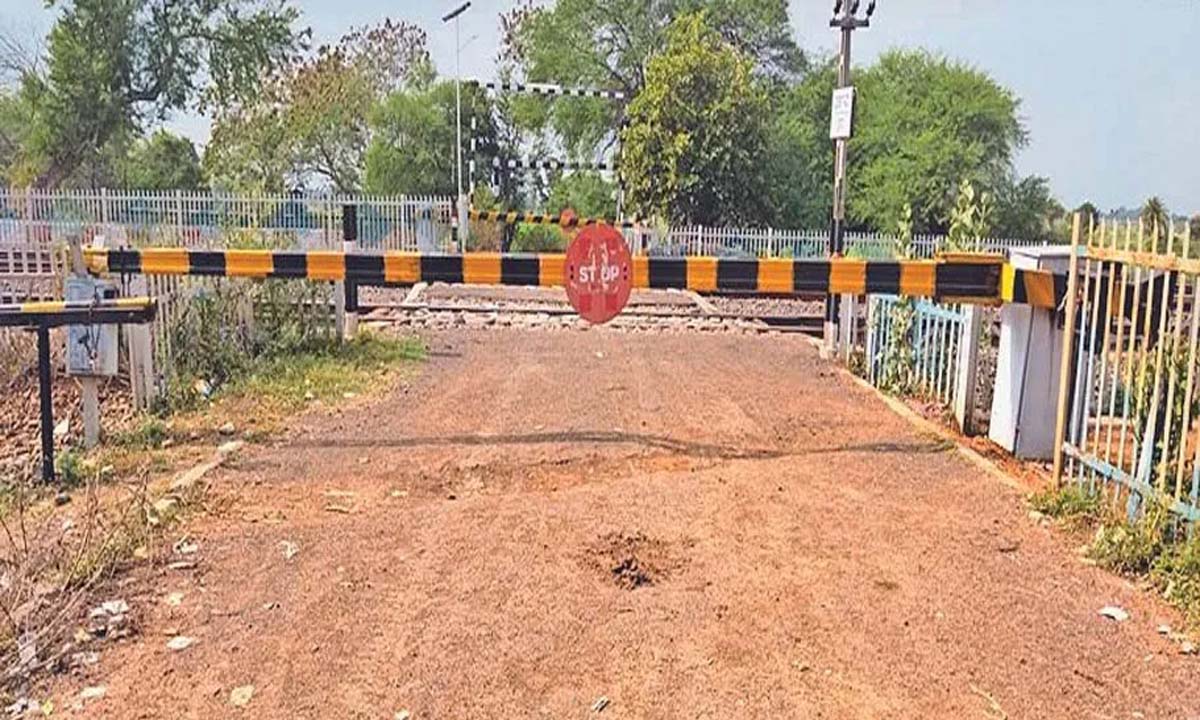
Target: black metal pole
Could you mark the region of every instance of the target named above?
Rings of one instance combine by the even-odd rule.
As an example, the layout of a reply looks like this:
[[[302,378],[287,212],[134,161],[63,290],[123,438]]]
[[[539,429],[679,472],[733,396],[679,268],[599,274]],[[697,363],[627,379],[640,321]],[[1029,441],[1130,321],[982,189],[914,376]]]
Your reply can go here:
[[[49,328],[45,326],[37,327],[39,378],[42,459],[42,480],[49,485],[55,481],[52,395],[52,370],[50,352]]]
[[[866,10],[866,17],[861,19],[856,16],[861,0],[836,0],[834,8],[834,16],[830,23],[831,27],[839,29],[841,34],[837,83],[837,89],[851,86],[851,41],[853,30],[870,27],[869,19],[875,9],[875,1],[871,0]],[[846,168],[848,138],[840,137],[835,140],[835,162],[833,192],[833,203],[829,245],[830,258],[840,256],[844,253]],[[840,297],[831,293],[827,296],[824,333],[826,346],[832,350],[838,346],[837,330],[840,307]]]

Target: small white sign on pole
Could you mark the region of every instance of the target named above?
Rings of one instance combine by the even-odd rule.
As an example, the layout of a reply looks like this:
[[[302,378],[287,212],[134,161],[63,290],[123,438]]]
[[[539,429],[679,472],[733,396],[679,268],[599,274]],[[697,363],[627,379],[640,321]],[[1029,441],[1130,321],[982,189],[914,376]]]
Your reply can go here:
[[[830,138],[834,140],[850,138],[852,133],[852,123],[855,88],[851,86],[834,90],[832,96],[830,131]]]

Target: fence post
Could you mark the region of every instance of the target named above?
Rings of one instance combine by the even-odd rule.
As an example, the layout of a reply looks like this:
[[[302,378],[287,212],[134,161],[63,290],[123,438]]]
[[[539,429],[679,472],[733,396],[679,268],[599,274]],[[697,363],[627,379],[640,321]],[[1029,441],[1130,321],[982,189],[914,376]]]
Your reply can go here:
[[[848,363],[851,357],[855,342],[856,328],[855,317],[857,310],[857,296],[852,294],[841,294],[839,330],[840,353],[843,361]]]
[[[358,251],[357,205],[353,204],[344,204],[342,210],[342,223],[343,251],[347,256],[346,269],[347,279],[341,283],[341,287],[335,287],[335,303],[338,308],[338,316],[335,321],[339,339],[351,339],[357,334],[358,314],[358,288],[356,283],[349,278],[350,270],[349,256]]]
[[[1063,465],[1063,444],[1065,439],[1067,407],[1069,397],[1070,375],[1076,316],[1075,304],[1078,280],[1078,258],[1080,246],[1080,215],[1076,212],[1072,225],[1072,235],[1067,292],[1064,302],[1065,306],[1064,310],[1065,314],[1056,415],[1052,479],[1054,488],[1061,485]]]
[[[974,411],[976,392],[979,342],[983,311],[979,305],[971,305],[965,306],[963,320],[960,326],[959,355],[957,360],[954,399],[954,415],[960,430],[965,435],[970,435],[974,430]]]

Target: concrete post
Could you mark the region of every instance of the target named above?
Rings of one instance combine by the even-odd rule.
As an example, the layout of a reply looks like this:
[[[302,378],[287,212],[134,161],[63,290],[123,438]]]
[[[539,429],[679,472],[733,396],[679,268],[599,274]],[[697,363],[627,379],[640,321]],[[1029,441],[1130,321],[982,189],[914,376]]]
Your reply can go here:
[[[81,389],[82,414],[84,429],[84,447],[89,449],[99,444],[100,422],[98,388],[98,378],[91,376],[84,376],[79,378]],[[76,236],[70,239],[69,246],[71,269],[73,275],[80,276],[86,276],[87,272],[82,251],[82,242],[80,237]]]
[[[976,305],[967,305],[959,341],[959,354],[956,372],[954,402],[954,413],[957,425],[965,436],[974,433],[974,413],[980,334],[982,326],[983,309]]]

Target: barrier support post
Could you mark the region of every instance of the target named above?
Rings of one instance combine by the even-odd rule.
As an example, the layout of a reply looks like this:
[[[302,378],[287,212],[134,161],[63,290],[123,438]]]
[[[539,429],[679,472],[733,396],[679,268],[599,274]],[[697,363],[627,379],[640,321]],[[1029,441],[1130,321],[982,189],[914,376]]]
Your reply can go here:
[[[340,308],[341,322],[337,323],[339,339],[352,339],[357,334],[358,318],[358,286],[353,280],[347,279],[335,291],[335,302]],[[342,215],[342,224],[343,252],[349,255],[357,252],[359,248],[358,239],[357,204],[344,204]],[[347,268],[347,277],[349,277],[349,268]]]
[[[52,396],[52,372],[49,327],[41,326],[36,329],[38,357],[40,412],[41,420],[42,481],[49,484],[55,480]]]

